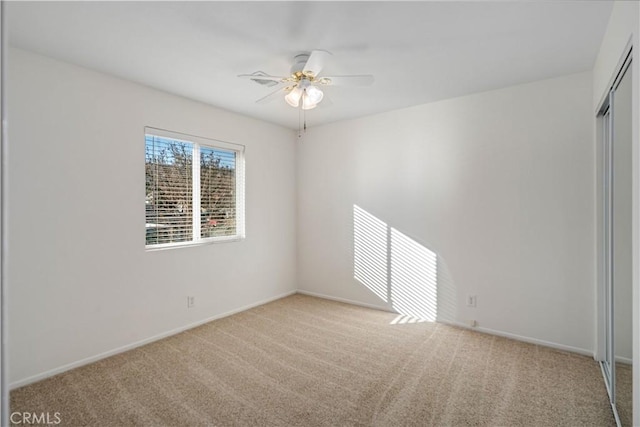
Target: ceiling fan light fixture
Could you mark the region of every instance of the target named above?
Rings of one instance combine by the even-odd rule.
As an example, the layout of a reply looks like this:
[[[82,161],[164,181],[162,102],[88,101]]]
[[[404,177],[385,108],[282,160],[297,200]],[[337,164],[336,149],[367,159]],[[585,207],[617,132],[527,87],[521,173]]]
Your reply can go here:
[[[309,110],[314,108],[317,106],[317,102],[313,102],[313,100],[308,96],[306,92],[303,94],[302,101],[302,109],[305,110]]]
[[[298,108],[300,100],[303,94],[303,90],[297,86],[291,90],[285,97],[285,100],[290,106]]]
[[[309,86],[305,91],[306,96],[312,103],[317,104],[322,101],[323,97],[323,91],[317,87],[315,86]]]

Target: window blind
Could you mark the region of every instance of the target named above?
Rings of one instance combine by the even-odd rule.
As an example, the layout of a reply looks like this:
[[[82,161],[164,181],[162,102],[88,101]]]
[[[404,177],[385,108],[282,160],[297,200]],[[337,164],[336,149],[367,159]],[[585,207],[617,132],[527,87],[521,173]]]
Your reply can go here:
[[[146,214],[146,222],[145,226],[147,247],[162,247],[220,240],[229,240],[244,237],[244,216],[243,147],[207,139],[147,128],[145,136]]]
[[[210,237],[235,235],[237,230],[236,221],[236,152],[206,147],[200,147],[200,202],[201,224],[201,237],[205,238]]]

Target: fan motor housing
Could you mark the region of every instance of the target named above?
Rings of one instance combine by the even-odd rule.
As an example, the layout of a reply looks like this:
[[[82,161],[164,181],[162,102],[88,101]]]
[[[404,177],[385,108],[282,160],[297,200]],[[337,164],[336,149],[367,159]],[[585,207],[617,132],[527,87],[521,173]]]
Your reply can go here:
[[[291,74],[301,73],[311,54],[307,53],[301,53],[303,54],[299,54],[294,57],[294,63],[291,68]]]

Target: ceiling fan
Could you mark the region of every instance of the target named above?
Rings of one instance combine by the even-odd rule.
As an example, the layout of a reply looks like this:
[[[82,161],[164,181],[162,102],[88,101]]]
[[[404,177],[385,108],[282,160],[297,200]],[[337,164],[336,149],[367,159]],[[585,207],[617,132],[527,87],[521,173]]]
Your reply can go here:
[[[257,71],[251,74],[242,74],[237,77],[246,78],[266,86],[279,86],[276,90],[255,102],[262,104],[273,101],[283,95],[286,102],[293,107],[300,107],[304,110],[313,109],[323,100],[324,94],[321,87],[326,86],[368,86],[374,83],[374,77],[370,75],[319,76],[327,58],[332,54],[327,51],[321,50],[314,50],[309,53],[302,53],[294,56],[294,63],[291,68],[290,75],[285,77],[269,75],[261,71]]]

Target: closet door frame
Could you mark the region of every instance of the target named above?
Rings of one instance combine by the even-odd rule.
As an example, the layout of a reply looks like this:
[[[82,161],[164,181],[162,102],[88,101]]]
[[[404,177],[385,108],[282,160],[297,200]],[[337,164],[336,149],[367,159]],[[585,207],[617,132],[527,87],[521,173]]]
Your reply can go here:
[[[598,202],[602,204],[599,214],[598,263],[599,268],[598,281],[598,318],[596,358],[600,363],[607,390],[617,425],[621,425],[616,406],[615,343],[615,333],[614,329],[615,313],[614,294],[615,284],[613,278],[615,261],[613,257],[614,240],[613,231],[613,200],[615,196],[613,192],[614,178],[613,162],[615,133],[614,128],[615,116],[614,105],[615,93],[631,64],[633,55],[632,47],[630,42],[625,50],[608,91],[597,110],[598,140],[599,154],[601,158],[598,180],[599,193],[597,193]]]
[[[611,403],[615,405],[615,349],[614,320],[613,269],[613,224],[612,220],[613,208],[613,126],[613,105],[614,89],[609,92],[607,103],[601,116],[601,131],[602,148],[601,152],[602,162],[602,176],[601,185],[602,212],[601,243],[600,248],[602,260],[601,289],[601,298],[604,326],[603,342],[604,346],[600,360],[606,387]]]

